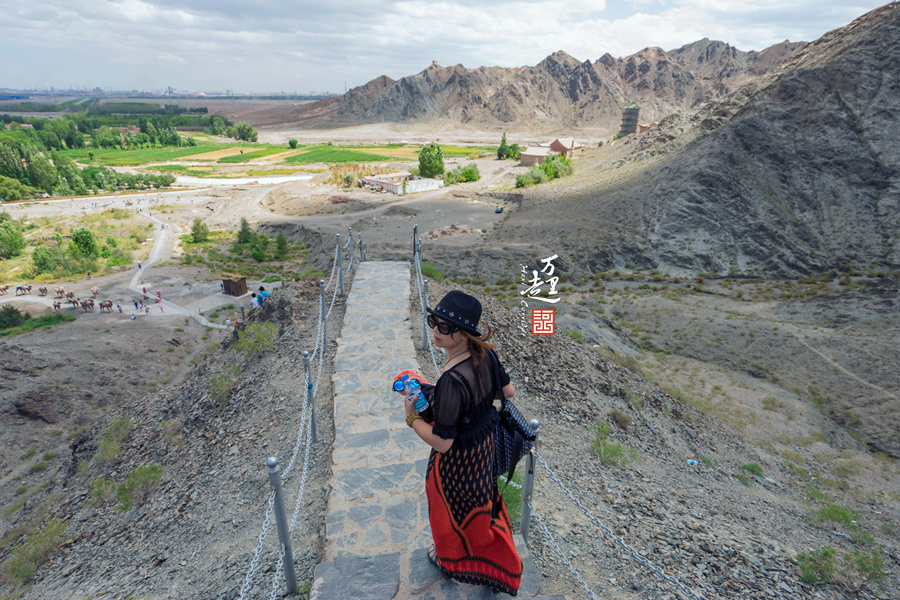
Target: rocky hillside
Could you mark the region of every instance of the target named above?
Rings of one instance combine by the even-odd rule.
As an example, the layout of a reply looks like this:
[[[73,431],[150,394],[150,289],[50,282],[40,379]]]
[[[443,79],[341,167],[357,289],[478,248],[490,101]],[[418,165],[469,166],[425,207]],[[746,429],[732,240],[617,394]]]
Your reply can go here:
[[[892,132],[900,130],[897,50],[900,45],[900,5],[891,3],[810,44],[782,64],[727,96],[704,103],[692,111],[665,118],[656,131],[616,142],[579,159],[575,178],[535,188],[522,196],[521,207],[493,236],[506,242],[523,241],[539,222],[546,239],[558,239],[558,247],[584,258],[589,269],[600,270],[632,264],[676,274],[707,272],[780,278],[804,276],[832,270],[884,270],[900,268],[900,145]],[[545,218],[551,206],[555,214],[566,214],[566,220]],[[680,54],[687,63],[696,62],[695,51]]]
[[[460,65],[445,67],[434,64],[419,73],[396,81],[384,75],[351,90],[339,99],[328,99],[302,107],[299,114],[302,126],[323,128],[379,122],[410,123],[444,120],[480,127],[495,127],[507,129],[597,129],[615,133],[620,123],[622,108],[632,101],[642,106],[641,119],[647,122],[656,121],[669,114],[686,110],[702,101],[728,93],[752,77],[765,71],[796,52],[804,43],[785,42],[760,52],[744,52],[723,43],[705,39],[669,52],[656,48],[648,48],[626,58],[615,58],[607,53],[595,61],[579,61],[562,51],[555,52],[536,65],[517,68],[485,67],[470,70]]]

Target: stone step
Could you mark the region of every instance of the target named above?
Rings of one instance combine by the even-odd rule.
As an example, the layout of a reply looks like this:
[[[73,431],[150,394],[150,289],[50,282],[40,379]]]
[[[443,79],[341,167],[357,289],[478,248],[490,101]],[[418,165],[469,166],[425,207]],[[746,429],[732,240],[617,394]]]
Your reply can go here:
[[[375,555],[339,554],[334,560],[318,564],[315,569],[314,580],[310,593],[310,600],[487,600],[511,596],[504,594],[496,594],[487,587],[460,583],[446,577],[428,560],[426,547],[409,551],[394,552]],[[515,539],[523,564],[523,578],[516,597],[534,600],[564,600],[564,596],[541,596],[541,577],[533,563],[521,536],[516,535]]]

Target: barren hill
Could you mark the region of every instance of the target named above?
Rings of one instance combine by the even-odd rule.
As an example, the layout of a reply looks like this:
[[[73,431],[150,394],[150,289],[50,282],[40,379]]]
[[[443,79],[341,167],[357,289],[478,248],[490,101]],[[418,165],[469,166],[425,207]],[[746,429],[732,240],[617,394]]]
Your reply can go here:
[[[775,69],[722,98],[704,103],[692,111],[666,118],[654,132],[621,140],[579,159],[575,178],[531,189],[523,195],[522,205],[493,236],[496,240],[530,242],[532,229],[540,224],[543,239],[554,239],[574,255],[585,256],[591,270],[621,267],[626,263],[676,274],[704,272],[781,278],[857,269],[890,270],[900,267],[900,220],[897,215],[900,204],[900,146],[890,132],[898,131],[899,68],[896,59],[900,45],[900,5],[894,3],[872,12],[814,42]],[[565,215],[565,219],[545,217],[551,208],[554,215]]]
[[[395,81],[384,75],[349,91],[341,98],[324,100],[300,108],[299,119],[304,127],[323,128],[381,122],[412,123],[445,120],[482,127],[525,128],[588,128],[614,132],[619,124],[622,106],[634,101],[642,106],[642,119],[651,121],[685,110],[704,100],[728,93],[750,78],[767,70],[802,47],[802,43],[785,42],[760,52],[743,52],[723,43],[705,39],[669,52],[656,48],[648,48],[626,58],[614,58],[607,53],[595,61],[580,61],[562,51],[555,52],[536,65],[517,68],[485,67],[467,69],[461,65],[442,67],[434,63],[420,73]]]

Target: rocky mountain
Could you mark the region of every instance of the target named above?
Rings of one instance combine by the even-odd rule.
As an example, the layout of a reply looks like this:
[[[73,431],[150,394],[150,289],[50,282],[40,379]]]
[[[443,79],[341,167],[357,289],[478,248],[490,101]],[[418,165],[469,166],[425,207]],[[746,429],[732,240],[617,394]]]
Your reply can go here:
[[[669,52],[656,48],[648,48],[626,58],[615,58],[607,53],[595,61],[579,61],[562,51],[555,52],[536,65],[517,68],[485,67],[469,70],[461,65],[443,67],[434,63],[420,73],[395,81],[384,75],[335,99],[328,99],[301,107],[299,116],[302,126],[320,128],[380,122],[411,123],[444,120],[483,127],[523,128],[595,128],[613,132],[619,126],[622,106],[634,101],[642,106],[642,119],[649,122],[694,106],[698,103],[730,92],[752,77],[766,71],[801,48],[803,43],[784,42],[761,52],[744,52],[723,43],[706,39]]]
[[[556,239],[574,255],[587,256],[587,265],[592,271],[620,267],[627,263],[677,274],[704,272],[786,278],[837,271],[897,269],[900,265],[900,146],[891,132],[899,131],[898,108],[900,72],[896,58],[900,42],[900,5],[894,3],[880,8],[808,45],[782,64],[726,96],[703,103],[691,111],[667,117],[655,131],[615,142],[580,159],[574,180],[540,187],[523,195],[522,210],[513,213],[494,236],[509,242],[541,220],[546,239]],[[699,64],[702,52],[686,50],[678,56],[688,63]],[[722,48],[713,61],[727,72],[730,52]],[[568,218],[554,221],[543,217],[549,207]]]

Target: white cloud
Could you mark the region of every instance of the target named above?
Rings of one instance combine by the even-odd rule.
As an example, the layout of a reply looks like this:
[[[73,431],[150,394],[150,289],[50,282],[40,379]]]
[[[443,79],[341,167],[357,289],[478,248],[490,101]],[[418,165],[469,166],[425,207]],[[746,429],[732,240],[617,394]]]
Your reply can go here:
[[[147,82],[197,90],[233,88],[241,91],[342,89],[364,83],[384,73],[396,79],[422,70],[435,60],[444,65],[462,64],[467,67],[532,65],[559,49],[581,60],[595,60],[606,52],[622,57],[652,45],[668,50],[706,37],[725,41],[743,50],[760,50],[785,39],[810,41],[878,6],[881,0],[796,0],[789,3],[773,0],[632,0],[609,3],[603,0],[503,0],[487,2],[480,0],[350,0],[338,3],[284,0],[8,0],[0,26],[0,87],[31,87],[38,81],[57,87],[95,85],[124,89],[147,87]]]

